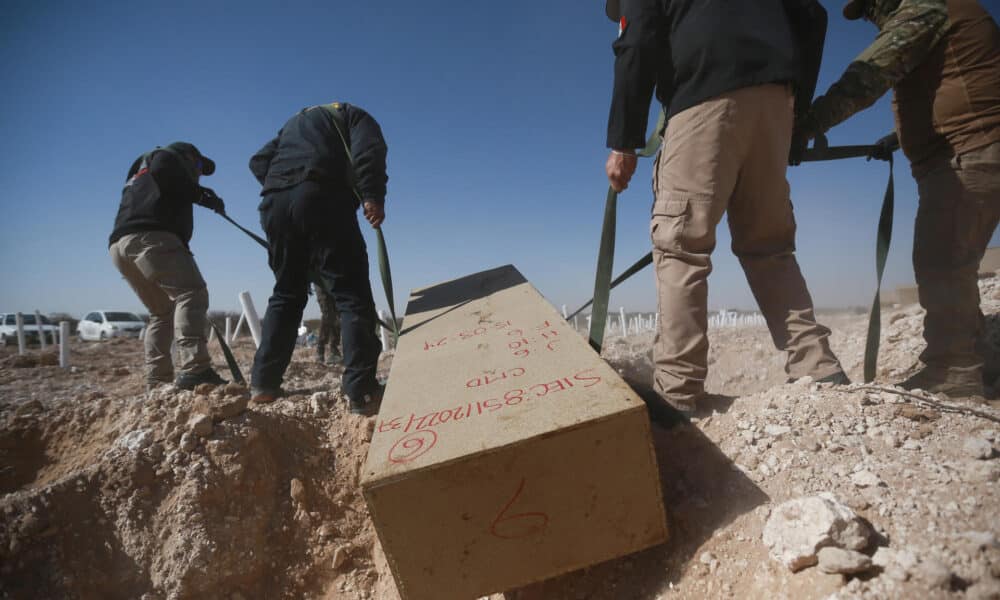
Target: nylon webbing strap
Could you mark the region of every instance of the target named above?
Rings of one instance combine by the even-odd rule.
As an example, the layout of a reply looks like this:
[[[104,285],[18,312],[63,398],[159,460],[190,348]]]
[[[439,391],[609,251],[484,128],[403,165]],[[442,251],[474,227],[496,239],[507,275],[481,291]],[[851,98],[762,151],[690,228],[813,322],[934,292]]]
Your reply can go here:
[[[864,360],[864,381],[869,384],[876,376],[881,327],[880,300],[880,289],[884,270],[886,263],[892,235],[894,208],[893,160],[890,153],[889,160],[889,176],[882,205],[877,234],[876,247],[876,265],[877,279],[875,295],[870,313]]]
[[[224,336],[217,325],[212,321],[210,321],[211,326],[215,333],[216,338],[219,342],[223,352],[226,361],[235,382],[246,385],[246,381],[230,348],[225,340]]]
[[[611,281],[609,289],[612,290],[626,280],[652,263],[652,252],[649,252],[624,271],[617,277]],[[593,298],[572,313],[568,315],[567,320],[571,319],[579,314],[593,303]]]
[[[617,202],[618,194],[609,186],[607,194],[595,279],[589,336],[590,345],[599,353],[602,347],[607,318],[607,312],[610,294],[615,245]],[[646,157],[654,155],[660,146],[665,117],[665,113],[661,111],[655,127],[642,150],[637,152],[637,156]]]
[[[398,344],[399,332],[394,305],[392,280],[389,260],[384,236],[381,227],[377,227],[376,231],[378,247],[378,261],[383,285],[387,300],[390,315],[393,334],[395,342]]]

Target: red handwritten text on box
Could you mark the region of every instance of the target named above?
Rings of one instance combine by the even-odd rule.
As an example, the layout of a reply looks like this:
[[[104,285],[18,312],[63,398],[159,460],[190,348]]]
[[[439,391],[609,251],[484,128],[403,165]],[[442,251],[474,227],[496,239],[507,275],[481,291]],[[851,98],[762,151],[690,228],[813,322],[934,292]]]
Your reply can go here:
[[[513,512],[514,505],[525,490],[526,479],[522,478],[516,491],[491,524],[489,531],[493,536],[503,539],[521,539],[537,535],[545,529],[549,521],[549,515],[543,512]]]

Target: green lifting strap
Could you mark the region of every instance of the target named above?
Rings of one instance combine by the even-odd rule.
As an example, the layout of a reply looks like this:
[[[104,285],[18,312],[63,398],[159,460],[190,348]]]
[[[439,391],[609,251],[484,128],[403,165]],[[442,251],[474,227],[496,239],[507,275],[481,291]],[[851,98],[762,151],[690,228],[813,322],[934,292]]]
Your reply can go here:
[[[385,238],[380,226],[375,228],[377,233],[377,250],[380,273],[390,313],[392,327],[386,327],[393,332],[394,343],[398,343],[398,339],[400,334],[394,306],[391,272]],[[350,168],[348,172],[349,181],[351,182],[352,190],[359,203],[363,204],[363,199],[355,184],[356,180],[353,170],[353,160],[351,150],[342,129],[343,120],[339,103],[332,103],[321,106],[333,117],[334,126],[341,140],[348,158]],[[377,320],[385,326],[381,319]]]
[[[224,356],[233,378],[234,382],[245,385],[246,381],[242,373],[234,356],[218,326],[214,322],[210,320],[210,324],[223,351]]]
[[[607,194],[595,279],[589,336],[589,341],[594,350],[600,353],[603,342],[607,318],[607,312],[610,294],[614,256],[616,227],[617,200],[618,194],[609,186]],[[648,139],[644,148],[637,153],[638,156],[647,157],[653,156],[660,147],[665,119],[665,113],[661,110],[657,123]]]
[[[890,153],[889,158],[889,177],[884,195],[878,227],[876,245],[876,264],[877,280],[875,294],[869,317],[869,322],[864,359],[864,381],[868,383],[872,382],[876,376],[881,327],[881,319],[880,308],[881,304],[880,293],[883,274],[886,263],[892,235],[894,207],[893,159]]]

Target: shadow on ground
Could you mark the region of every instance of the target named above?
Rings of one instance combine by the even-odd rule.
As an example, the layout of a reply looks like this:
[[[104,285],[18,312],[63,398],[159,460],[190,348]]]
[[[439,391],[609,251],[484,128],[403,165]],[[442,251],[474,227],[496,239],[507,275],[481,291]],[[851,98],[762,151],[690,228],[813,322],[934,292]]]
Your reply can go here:
[[[727,456],[694,426],[682,424],[666,430],[655,425],[652,429],[670,535],[668,542],[657,547],[542,582],[505,594],[506,600],[621,599],[652,600],[671,583],[678,582],[687,563],[696,557],[700,547],[717,531],[742,515],[769,501],[769,497],[737,468]]]

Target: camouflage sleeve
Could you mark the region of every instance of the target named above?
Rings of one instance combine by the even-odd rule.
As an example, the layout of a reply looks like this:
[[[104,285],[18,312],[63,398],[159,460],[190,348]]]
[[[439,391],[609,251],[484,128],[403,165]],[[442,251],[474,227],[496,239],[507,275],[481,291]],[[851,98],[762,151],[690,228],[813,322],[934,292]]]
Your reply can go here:
[[[944,0],[903,0],[882,26],[879,34],[872,44],[851,63],[839,80],[830,87],[826,94],[815,99],[806,118],[805,126],[810,133],[822,133],[871,105],[922,62],[947,31],[947,11]]]

